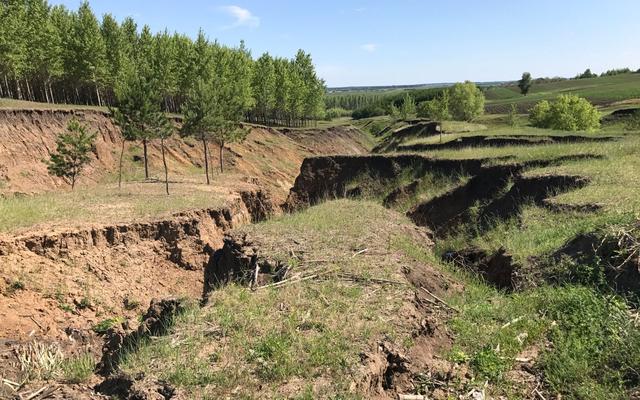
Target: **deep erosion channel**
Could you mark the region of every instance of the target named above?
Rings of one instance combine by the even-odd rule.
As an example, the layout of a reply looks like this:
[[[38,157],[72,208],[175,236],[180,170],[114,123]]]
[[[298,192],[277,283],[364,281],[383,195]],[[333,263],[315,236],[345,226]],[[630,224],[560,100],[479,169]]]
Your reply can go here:
[[[453,342],[444,322],[461,311],[442,299],[461,290],[455,279],[427,262],[433,251],[448,262],[484,278],[487,283],[510,292],[553,279],[544,268],[568,257],[577,262],[591,257],[605,259],[620,253],[623,243],[593,234],[574,238],[552,254],[545,254],[521,264],[504,247],[494,252],[467,246],[436,249],[452,237],[483,236],[499,223],[519,218],[524,207],[535,206],[555,212],[576,211],[548,201],[555,195],[589,185],[589,178],[572,175],[531,175],[529,170],[591,156],[509,163],[504,160],[438,160],[415,155],[381,156],[316,156],[306,159],[285,204],[278,208],[261,190],[241,193],[228,208],[179,214],[170,220],[21,237],[0,244],[0,255],[5,261],[67,265],[52,281],[72,272],[83,278],[83,285],[70,293],[71,299],[45,297],[46,287],[40,292],[24,290],[5,307],[15,308],[15,324],[8,329],[19,339],[3,344],[13,352],[4,362],[9,382],[17,382],[24,371],[19,368],[21,356],[37,353],[30,336],[44,343],[62,343],[59,348],[71,356],[90,352],[100,360],[91,371],[97,373],[94,386],[59,386],[55,389],[71,398],[102,394],[130,399],[175,398],[200,395],[208,390],[217,395],[237,387],[248,396],[265,388],[285,397],[308,390],[315,394],[357,393],[368,398],[393,398],[406,393],[421,393],[438,398],[450,394],[447,388],[473,384],[459,362],[442,359],[441,354],[451,351]],[[606,278],[619,290],[637,292],[637,267],[630,258],[617,264],[617,271],[605,271]],[[336,203],[325,208],[321,203],[341,198],[363,198],[367,201]],[[148,260],[129,270],[122,269],[123,260]],[[29,393],[38,389],[32,385],[11,388],[16,392]],[[126,318],[103,318],[106,308]],[[163,354],[163,368],[156,366],[153,353]],[[267,221],[282,209],[293,214]],[[81,296],[87,288],[95,290],[92,300]],[[139,323],[127,322],[143,310]],[[197,375],[176,377],[177,370]],[[362,348],[358,361],[352,348]],[[27,314],[36,304],[39,314]],[[193,348],[207,350],[205,362],[201,353]],[[249,298],[241,288],[252,288]],[[579,212],[596,212],[596,206]],[[226,359],[226,368],[215,367]],[[181,323],[171,334],[174,321]],[[107,285],[112,291],[96,290]],[[171,332],[170,340],[161,337]]]

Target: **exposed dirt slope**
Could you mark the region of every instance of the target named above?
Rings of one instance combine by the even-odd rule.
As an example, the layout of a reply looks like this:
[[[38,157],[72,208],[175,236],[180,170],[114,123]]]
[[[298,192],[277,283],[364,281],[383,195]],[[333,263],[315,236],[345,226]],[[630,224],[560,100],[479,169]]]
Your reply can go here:
[[[106,175],[117,171],[118,159],[121,143],[120,131],[106,113],[99,111],[81,110],[0,110],[0,192],[24,192],[28,193],[54,189],[64,186],[64,182],[48,175],[44,161],[55,148],[55,140],[58,134],[64,132],[69,119],[76,118],[98,134],[93,159],[83,175],[80,184],[92,184],[104,179]],[[360,154],[368,151],[369,143],[361,132],[351,127],[337,127],[325,130],[287,130],[283,132],[276,129],[254,126],[244,143],[227,146],[226,160],[229,171],[255,177],[266,187],[287,191],[296,175],[304,157],[315,154]],[[202,144],[189,139],[184,140],[176,137],[168,141],[168,162],[171,173],[179,175],[194,175],[194,167],[200,168],[203,164]],[[157,144],[151,143],[149,147],[149,156],[152,175],[159,175],[161,170],[160,152]],[[140,143],[129,143],[125,153],[129,167],[141,162]],[[211,148],[212,164],[217,167],[218,154],[213,144]]]
[[[0,242],[0,264],[4,265],[0,282],[0,338],[24,338],[33,330],[36,336],[64,338],[69,331],[88,329],[106,318],[123,315],[133,317],[154,297],[172,295],[197,299],[202,296],[204,269],[215,249],[222,247],[222,238],[226,230],[254,221],[275,210],[269,199],[264,197],[264,193],[254,188],[238,195],[224,208],[183,212],[165,220],[107,226],[96,226],[85,229],[47,234],[28,234]]]

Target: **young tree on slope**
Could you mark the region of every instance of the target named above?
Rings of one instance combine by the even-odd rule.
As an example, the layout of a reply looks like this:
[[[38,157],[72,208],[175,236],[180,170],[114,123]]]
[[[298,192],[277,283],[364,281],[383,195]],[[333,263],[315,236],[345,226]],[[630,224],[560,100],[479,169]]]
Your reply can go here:
[[[235,49],[222,48],[216,62],[215,71],[213,75],[218,77],[221,86],[219,106],[221,110],[221,124],[214,132],[214,139],[219,147],[219,153],[220,173],[224,172],[223,152],[225,144],[243,142],[250,130],[241,125],[245,114],[253,104],[253,100],[251,92],[251,58],[242,41],[240,47]]]
[[[153,138],[153,129],[160,120],[159,116],[165,117],[160,108],[160,102],[155,81],[144,74],[135,65],[128,65],[121,77],[116,88],[116,96],[119,106],[111,111],[114,122],[121,128],[123,139],[120,156],[119,171],[119,186],[121,188],[123,155],[125,146],[125,141],[129,141]],[[145,155],[145,164],[147,160]]]
[[[219,97],[219,89],[218,82],[206,81],[201,78],[196,83],[183,107],[184,122],[180,132],[181,136],[192,136],[202,142],[203,146],[206,183],[210,185],[209,168],[209,159],[208,142],[216,138],[216,131],[222,129],[224,121]]]
[[[528,72],[524,72],[521,78],[518,82],[518,86],[520,89],[522,95],[526,96],[528,93],[532,84],[532,78],[530,73]]]
[[[70,184],[72,190],[74,190],[77,179],[83,168],[90,160],[90,154],[93,148],[96,134],[88,131],[88,129],[73,118],[68,125],[67,132],[60,134],[56,141],[57,148],[55,153],[51,154],[50,159],[47,163],[49,173],[62,178]]]

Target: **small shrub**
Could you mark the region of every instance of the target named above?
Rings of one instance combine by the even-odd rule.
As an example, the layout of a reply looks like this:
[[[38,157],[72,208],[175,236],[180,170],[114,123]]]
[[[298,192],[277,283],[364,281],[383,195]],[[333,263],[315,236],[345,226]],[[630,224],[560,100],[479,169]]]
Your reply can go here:
[[[591,131],[600,128],[600,117],[599,113],[595,107],[585,99],[574,95],[560,95],[554,102],[550,103],[544,100],[536,104],[531,111],[529,118],[531,125],[542,128],[572,131],[582,130]]]
[[[476,353],[472,358],[470,364],[476,374],[493,382],[501,381],[504,373],[508,371],[510,367],[510,362],[498,354],[498,352],[490,347],[485,347]]]
[[[75,301],[74,302],[75,304],[77,309],[82,310],[87,309],[92,307],[92,303],[90,299],[86,296],[85,296],[80,299],[81,300]]]
[[[100,334],[104,334],[110,329],[122,322],[122,318],[108,318],[106,319],[101,321],[93,326],[92,329],[95,333]]]
[[[627,122],[625,126],[626,131],[627,130],[634,131],[640,131],[640,109],[633,113]]]
[[[377,116],[381,116],[387,114],[384,108],[378,105],[370,105],[354,110],[352,113],[352,119],[360,119],[373,117]]]
[[[26,288],[26,284],[20,280],[14,280],[8,285],[7,292],[10,295],[18,291],[23,290]]]
[[[88,353],[84,353],[76,357],[64,360],[61,365],[62,378],[66,382],[74,384],[86,382],[92,375],[96,366],[96,362],[92,354]]]
[[[334,108],[330,108],[325,111],[324,119],[328,121],[330,121],[338,118],[351,116],[352,112],[343,108],[335,107]]]
[[[517,109],[516,105],[512,103],[510,109],[509,113],[507,115],[507,122],[510,126],[515,127],[517,124],[518,118],[517,113]]]

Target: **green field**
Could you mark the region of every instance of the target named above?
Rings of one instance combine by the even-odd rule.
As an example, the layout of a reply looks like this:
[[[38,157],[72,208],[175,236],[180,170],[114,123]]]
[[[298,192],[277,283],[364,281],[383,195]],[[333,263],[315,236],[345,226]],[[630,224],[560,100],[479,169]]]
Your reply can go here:
[[[549,100],[554,98],[561,94],[573,94],[586,98],[594,104],[603,105],[625,100],[640,98],[640,73],[628,73],[618,75],[585,79],[574,79],[548,83],[533,84],[527,96],[521,96],[518,86],[496,86],[487,89],[485,93],[487,101],[486,106],[488,111],[497,113],[509,111],[506,106],[516,103],[521,110],[527,109],[537,102],[544,99]]]

